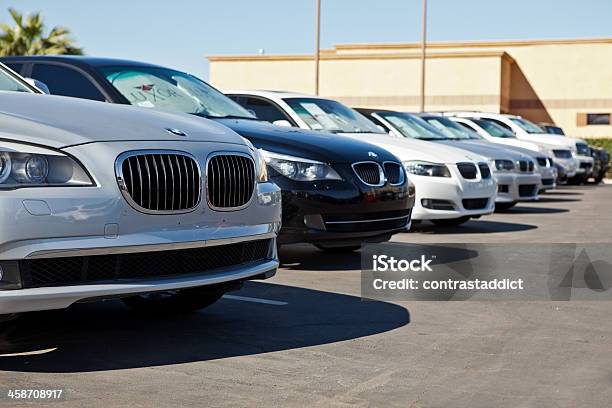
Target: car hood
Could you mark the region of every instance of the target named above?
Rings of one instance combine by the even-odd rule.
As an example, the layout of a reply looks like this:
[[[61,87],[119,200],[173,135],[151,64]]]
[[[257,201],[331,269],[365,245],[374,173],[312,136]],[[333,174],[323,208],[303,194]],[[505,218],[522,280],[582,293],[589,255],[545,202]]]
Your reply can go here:
[[[119,105],[58,96],[5,92],[0,95],[0,137],[57,148],[103,141],[200,141],[245,144],[241,137],[225,127],[213,122],[185,114],[177,114],[126,105]],[[184,136],[171,133],[168,129],[176,129],[185,134]]]
[[[486,161],[485,157],[456,147],[414,139],[400,137],[384,134],[363,134],[347,133],[346,135],[352,138],[366,141],[391,151],[399,158],[403,161],[414,160],[419,160],[431,162],[451,164],[460,162],[471,161]]]
[[[490,142],[496,145],[502,145],[512,147],[520,148],[521,149],[528,150],[532,153],[540,152],[540,148],[538,144],[525,140],[521,140],[517,138],[493,138],[491,139],[486,139]]]
[[[330,163],[351,163],[374,160],[383,161],[387,160],[398,161],[393,154],[381,147],[362,140],[358,140],[337,134],[278,126],[262,121],[238,119],[215,119],[220,123],[228,127],[249,140],[257,147],[268,151]]]
[[[522,140],[530,141],[539,145],[546,145],[555,146],[555,148],[562,147],[571,148],[574,143],[571,139],[564,136],[559,136],[547,134],[524,134],[517,136]]]
[[[478,140],[447,140],[443,141],[437,142],[446,145],[463,149],[475,153],[493,160],[497,159],[502,160],[510,160],[515,161],[526,157],[525,156],[505,148],[494,145],[486,141]]]

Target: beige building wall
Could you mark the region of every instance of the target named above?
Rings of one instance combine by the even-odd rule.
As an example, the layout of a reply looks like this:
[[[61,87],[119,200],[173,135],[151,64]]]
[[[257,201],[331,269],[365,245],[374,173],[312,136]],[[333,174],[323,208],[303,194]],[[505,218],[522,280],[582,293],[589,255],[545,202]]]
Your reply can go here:
[[[580,137],[612,137],[612,125],[584,125],[584,113],[612,113],[612,39],[591,40],[557,40],[451,43],[431,43],[428,50],[426,92],[426,109],[434,111],[464,109],[515,113],[539,122],[551,122],[563,127],[567,133]],[[340,100],[352,106],[386,108],[411,111],[418,109],[420,61],[418,44],[346,44],[323,51],[321,57],[320,94]],[[314,89],[314,64],[312,56],[297,55],[279,56],[210,56],[210,82],[222,89],[272,89],[312,93]]]

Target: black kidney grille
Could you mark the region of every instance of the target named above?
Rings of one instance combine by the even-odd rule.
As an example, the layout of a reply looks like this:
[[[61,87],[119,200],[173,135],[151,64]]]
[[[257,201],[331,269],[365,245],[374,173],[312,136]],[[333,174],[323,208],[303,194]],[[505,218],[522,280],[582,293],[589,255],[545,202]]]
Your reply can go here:
[[[137,279],[196,274],[214,273],[216,269],[264,261],[268,258],[268,254],[272,241],[268,239],[224,245],[186,249],[112,255],[103,255],[57,258],[25,260],[19,261],[24,288],[99,283],[128,279]]]
[[[482,179],[489,179],[491,176],[491,174],[489,166],[485,163],[479,163],[478,167],[479,167]]]
[[[379,164],[372,162],[367,162],[363,163],[357,163],[353,165],[353,169],[362,182],[369,185],[380,185],[382,180],[381,179],[380,168]]]
[[[207,192],[210,205],[214,208],[235,208],[242,207],[250,201],[254,191],[255,185],[255,166],[253,161],[248,156],[225,154],[213,156],[208,162],[207,177]]]
[[[465,179],[475,179],[477,176],[477,171],[476,166],[472,163],[458,163],[457,166],[460,173]]]
[[[528,170],[529,172],[533,172],[535,168],[535,164],[532,160],[528,161]]]
[[[517,165],[520,171],[523,172],[533,172],[535,167],[535,165],[533,161],[529,160],[519,160],[518,162],[517,160]]]
[[[201,181],[200,172],[197,164],[192,157],[181,154],[159,153],[132,155],[124,159],[121,165],[122,177],[128,195],[136,206],[149,211],[179,211],[193,209],[199,203],[201,191],[200,187]]]
[[[547,158],[542,157],[538,157],[537,159],[538,165],[542,167],[546,167],[548,163],[548,162]]]
[[[384,165],[384,171],[387,179],[389,183],[394,185],[401,184],[404,178],[403,175],[403,171],[402,167],[399,163],[389,162],[385,162]]]

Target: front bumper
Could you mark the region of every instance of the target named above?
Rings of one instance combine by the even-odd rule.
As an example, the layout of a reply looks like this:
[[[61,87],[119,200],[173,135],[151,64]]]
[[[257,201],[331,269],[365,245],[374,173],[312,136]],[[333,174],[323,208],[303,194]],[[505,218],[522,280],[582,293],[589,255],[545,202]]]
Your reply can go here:
[[[87,257],[105,257],[112,260],[130,254],[194,249],[267,239],[273,241],[280,227],[281,216],[280,189],[272,183],[259,183],[251,201],[244,209],[228,212],[212,211],[204,197],[193,211],[181,214],[153,215],[140,212],[131,207],[121,194],[114,173],[114,159],[126,150],[139,149],[176,150],[178,146],[191,153],[203,163],[209,152],[217,147],[204,143],[139,142],[127,145],[123,143],[97,143],[65,149],[79,159],[95,178],[96,187],[79,187],[27,188],[2,192],[0,211],[0,265],[19,265],[17,274],[5,274],[0,283],[0,314],[66,307],[77,300],[159,290],[174,285],[181,288],[226,282],[261,275],[262,270],[273,271],[277,264],[276,252],[272,252],[261,262],[242,266],[229,263],[219,270],[209,270],[184,276],[164,277],[139,276],[135,279],[117,281],[109,268],[117,268],[117,263],[97,271],[104,281],[91,283],[96,279],[80,280],[86,277],[86,266],[82,266],[83,273],[69,280],[69,285],[46,282],[43,287],[28,286],[23,264],[40,260],[66,260]],[[231,151],[241,151],[242,145],[231,145]],[[221,143],[219,150],[227,151],[230,146]]]
[[[464,179],[459,173],[455,165],[447,165],[451,173],[451,177],[435,177],[410,175],[411,181],[415,184],[416,196],[412,219],[416,220],[451,219],[467,216],[474,217],[493,213],[495,207],[496,193],[496,182],[492,177],[484,180],[480,179],[468,180]],[[469,208],[469,203],[478,203],[477,208]]]
[[[591,156],[585,156],[579,155],[575,157],[578,162],[578,166],[576,170],[576,175],[586,175],[584,176],[589,177],[593,174],[594,160]]]
[[[540,190],[551,190],[556,188],[557,184],[558,172],[556,167],[546,167],[538,166],[537,169],[541,177],[541,185]]]
[[[328,180],[313,182],[297,182],[282,176],[270,169],[271,178],[282,190],[282,227],[278,239],[280,244],[304,242],[338,246],[358,245],[364,242],[376,242],[388,240],[391,235],[407,230],[410,226],[412,209],[415,198],[409,191],[408,182],[398,186],[386,185],[379,187],[368,186],[357,180],[349,166],[335,165],[334,168],[340,173],[344,180]]]
[[[541,177],[539,173],[524,174],[522,173],[505,173],[495,172],[494,175],[498,185],[497,196],[495,201],[498,203],[511,203],[521,201],[531,201],[537,199],[539,190],[541,185]]]

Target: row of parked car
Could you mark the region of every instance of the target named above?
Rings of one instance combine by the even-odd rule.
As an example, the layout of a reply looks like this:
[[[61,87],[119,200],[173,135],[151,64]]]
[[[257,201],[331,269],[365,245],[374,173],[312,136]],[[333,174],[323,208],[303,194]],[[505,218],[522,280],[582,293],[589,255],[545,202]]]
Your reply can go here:
[[[538,126],[517,116],[468,112],[413,114],[377,109],[352,109],[337,101],[300,94],[268,91],[234,91],[224,94],[198,78],[178,70],[132,61],[89,57],[41,56],[1,58],[0,72],[0,217],[0,313],[5,319],[27,311],[64,308],[76,302],[117,297],[136,310],[181,311],[206,307],[247,280],[273,277],[278,265],[277,246],[308,241],[325,251],[352,251],[366,242],[382,242],[410,228],[412,222],[429,221],[441,225],[457,225],[524,201],[537,200],[539,192],[555,188],[558,183],[601,179],[609,163],[605,152],[596,156],[584,141],[546,133]]]

